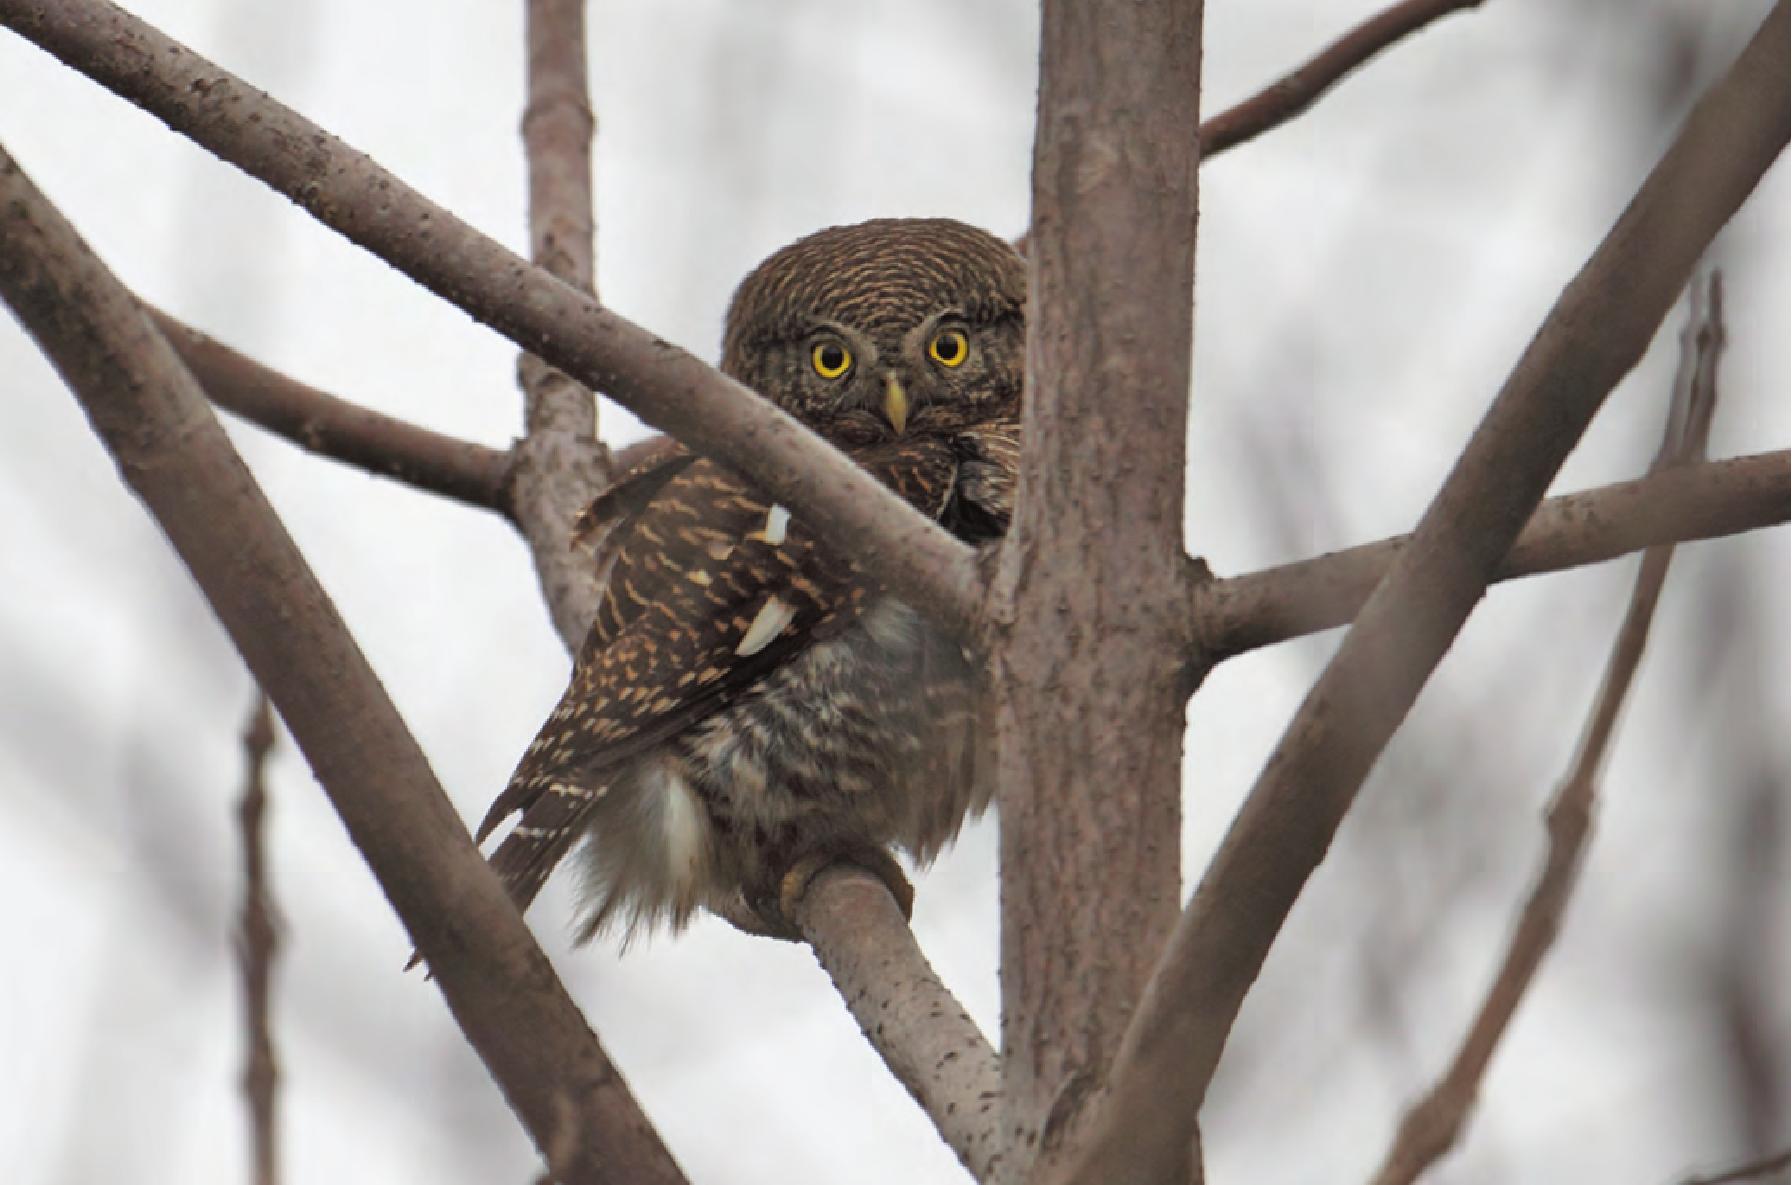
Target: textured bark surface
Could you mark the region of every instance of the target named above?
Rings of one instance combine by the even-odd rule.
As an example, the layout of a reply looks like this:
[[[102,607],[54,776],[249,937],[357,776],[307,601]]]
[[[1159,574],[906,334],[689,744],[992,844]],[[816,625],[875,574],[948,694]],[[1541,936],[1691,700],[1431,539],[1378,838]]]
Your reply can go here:
[[[1005,1106],[1015,1174],[1074,1117],[1079,1100],[1104,1072],[1178,908],[1187,561],[1182,545],[1185,439],[1189,391],[1197,156],[1188,130],[1198,118],[1200,4],[1045,4],[1031,245],[1027,441],[1017,522],[997,561],[990,604],[1001,820],[1003,1041]]]

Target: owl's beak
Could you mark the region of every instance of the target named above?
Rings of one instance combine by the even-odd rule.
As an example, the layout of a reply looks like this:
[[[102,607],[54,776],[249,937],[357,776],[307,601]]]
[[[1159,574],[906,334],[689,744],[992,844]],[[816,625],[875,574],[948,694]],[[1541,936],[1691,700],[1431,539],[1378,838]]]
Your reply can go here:
[[[896,433],[900,435],[904,432],[909,413],[909,401],[905,389],[894,372],[886,373],[884,403],[883,408],[885,417]]]

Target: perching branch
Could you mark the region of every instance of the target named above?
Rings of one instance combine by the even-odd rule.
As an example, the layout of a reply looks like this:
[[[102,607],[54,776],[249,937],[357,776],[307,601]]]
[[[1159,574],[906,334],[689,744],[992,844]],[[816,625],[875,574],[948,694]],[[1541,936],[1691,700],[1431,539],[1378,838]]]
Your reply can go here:
[[[526,434],[517,446],[514,497],[517,522],[529,544],[552,619],[568,650],[577,652],[598,604],[597,565],[582,547],[569,547],[573,523],[611,478],[609,456],[597,436],[596,401],[591,391],[525,349],[518,361],[518,377],[524,394]],[[595,297],[594,222],[591,174],[591,144],[595,123],[588,94],[583,0],[524,0],[527,53],[527,95],[522,127],[527,162],[531,255],[538,267]]]
[[[1732,68],[1701,100],[1615,227],[1556,303],[1421,521],[1301,707],[1237,817],[1183,916],[1126,1036],[1096,1122],[1062,1182],[1170,1181],[1239,1009],[1281,927],[1373,764],[1502,563],[1560,465],[1610,390],[1640,357],[1697,258],[1780,153],[1788,138],[1787,4],[1780,1]]]
[[[276,1185],[279,1179],[276,1099],[279,1071],[269,1021],[272,965],[279,950],[279,924],[265,865],[264,822],[266,805],[265,764],[275,740],[271,709],[266,695],[258,690],[255,704],[242,736],[245,764],[244,786],[237,811],[243,854],[243,895],[235,943],[243,996],[243,1024],[246,1052],[241,1084],[250,1119],[252,1185]]]
[[[5,152],[0,149],[0,297],[7,302],[73,391],[127,481],[158,521],[291,731],[433,974],[458,1023],[564,1185],[620,1181],[683,1185],[682,1176],[469,837],[374,673],[231,444],[192,377],[144,312]]]
[[[1650,546],[1715,538],[1785,523],[1792,494],[1786,449],[1682,467],[1638,479],[1549,499],[1541,504],[1495,575],[1501,581],[1603,562]],[[1349,623],[1412,537],[1404,535],[1289,564],[1195,586],[1191,614],[1202,632],[1200,649],[1217,659]]]
[[[512,458],[506,452],[450,437],[362,407],[276,372],[156,308],[144,304],[144,308],[213,403],[312,452],[474,506],[508,513],[507,487]]]
[[[1596,804],[1599,778],[1621,710],[1638,668],[1675,547],[1669,544],[1650,548],[1643,555],[1629,605],[1580,744],[1568,772],[1547,810],[1548,851],[1545,863],[1520,914],[1498,974],[1447,1071],[1406,1114],[1373,1185],[1410,1185],[1455,1145],[1477,1099],[1491,1059],[1554,941],[1578,878]],[[1692,316],[1682,339],[1681,363],[1662,447],[1650,471],[1655,474],[1693,462],[1703,455],[1717,393],[1716,369],[1724,338],[1719,280],[1713,275],[1708,306],[1693,288]]]
[[[1248,141],[1302,114],[1342,79],[1377,54],[1434,21],[1458,11],[1478,7],[1483,0],[1404,0],[1353,28],[1311,60],[1247,100],[1202,123],[1199,135],[1204,160]]]
[[[105,0],[0,0],[0,22],[286,196],[349,239],[515,342],[702,453],[726,459],[903,598],[956,632],[964,633],[974,616],[981,589],[973,553],[795,420],[682,349],[603,308],[590,296],[522,260],[317,126]]]
[[[867,1038],[896,1078],[906,1087],[971,1174],[981,1183],[994,1180],[1002,1162],[1000,1061],[981,1032],[929,965],[884,881],[850,864],[837,864],[823,870],[811,882],[797,909],[798,925]]]

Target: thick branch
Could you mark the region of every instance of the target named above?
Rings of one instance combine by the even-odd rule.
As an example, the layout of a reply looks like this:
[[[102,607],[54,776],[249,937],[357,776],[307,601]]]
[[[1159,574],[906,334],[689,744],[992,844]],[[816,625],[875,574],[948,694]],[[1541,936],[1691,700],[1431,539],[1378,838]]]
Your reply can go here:
[[[0,150],[0,292],[61,373],[129,482],[178,551],[263,688],[268,692],[421,953],[461,1027],[543,1153],[566,1149],[553,1163],[562,1182],[683,1182],[682,1176],[553,972],[494,875],[484,864],[421,753],[339,616],[233,448],[196,383],[141,309],[4,152]]]
[[[1434,21],[1458,11],[1478,7],[1483,0],[1404,0],[1353,28],[1311,60],[1247,100],[1202,123],[1199,135],[1204,160],[1240,145],[1300,115],[1341,80],[1377,54]]]
[[[301,205],[328,226],[515,342],[698,450],[734,465],[900,595],[957,632],[967,631],[979,596],[974,554],[787,415],[691,355],[598,305],[592,297],[523,261],[301,116],[104,0],[0,0],[0,22]]]
[[[1556,471],[1609,391],[1640,357],[1699,254],[1750,192],[1788,140],[1787,6],[1782,0],[1726,76],[1703,98],[1610,234],[1558,300],[1424,517],[1291,723],[1185,912],[1126,1038],[1097,1127],[1067,1178],[1087,1182],[1168,1182],[1242,1001],[1280,928],[1372,765],[1491,580]]]
[[[609,457],[596,436],[596,402],[590,390],[525,349],[518,362],[518,376],[524,393],[526,434],[518,445],[514,497],[518,523],[529,543],[552,618],[567,648],[576,652],[595,613],[598,597],[597,565],[583,548],[567,547],[574,521],[610,478]],[[531,256],[546,271],[595,297],[591,148],[594,126],[587,86],[583,0],[526,0],[527,96],[522,128],[528,171]]]
[[[839,864],[824,870],[811,882],[798,908],[798,925],[869,1041],[934,1123],[944,1139],[979,1182],[993,1181],[1002,1162],[1000,1119],[1000,1062],[983,1035],[928,963],[886,885],[874,875],[851,865]]]
[[[1051,1161],[1090,1084],[1101,1081],[1176,913],[1180,890],[1180,771],[1186,689],[1178,657],[1188,648],[1188,560],[1182,546],[1198,149],[1188,130],[1198,118],[1202,5],[1185,0],[1048,0],[1042,11],[1039,113],[1034,158],[1025,453],[1015,523],[999,552],[991,589],[991,655],[1002,888],[1003,1090],[1010,1176]]]
[[[1498,973],[1446,1073],[1407,1111],[1373,1185],[1410,1185],[1455,1145],[1471,1112],[1494,1053],[1554,942],[1578,880],[1598,798],[1599,778],[1622,708],[1639,666],[1675,547],[1671,544],[1648,548],[1643,557],[1628,606],[1577,752],[1545,815],[1549,843],[1544,865],[1520,913]],[[1695,290],[1693,325],[1683,339],[1682,362],[1665,439],[1652,472],[1662,472],[1702,456],[1716,399],[1716,359],[1722,347],[1721,299],[1713,295],[1709,328]]]
[[[1494,577],[1501,581],[1602,562],[1654,545],[1722,537],[1787,522],[1792,490],[1786,450],[1673,469],[1635,480],[1552,498],[1541,504]],[[1200,649],[1216,659],[1349,623],[1412,537],[1400,536],[1290,564],[1198,585],[1194,590],[1192,615],[1202,633]]]
[[[320,455],[477,507],[507,512],[506,491],[511,460],[509,453],[440,434],[339,398],[274,371],[159,310],[145,304],[145,310],[216,405]]]

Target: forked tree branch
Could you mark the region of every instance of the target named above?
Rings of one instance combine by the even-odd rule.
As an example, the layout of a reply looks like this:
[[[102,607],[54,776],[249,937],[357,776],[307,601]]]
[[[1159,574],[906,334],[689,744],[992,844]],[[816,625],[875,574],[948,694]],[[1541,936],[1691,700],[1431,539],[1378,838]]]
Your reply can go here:
[[[684,1179],[557,978],[503,889],[478,854],[422,754],[326,595],[233,448],[198,386],[148,317],[4,151],[0,149],[0,292],[71,388],[128,482],[156,518],[289,728],[432,972],[457,1021],[564,1185],[623,1181],[681,1185]]]
[[[1786,450],[1680,467],[1642,478],[1548,499],[1538,508],[1495,575],[1501,581],[1599,563],[1655,545],[1715,538],[1786,523],[1792,495]],[[1193,589],[1191,614],[1201,632],[1199,648],[1215,660],[1349,623],[1412,537],[1405,535],[1251,573],[1204,582]]]
[[[1001,1063],[985,1037],[932,969],[885,883],[869,872],[845,863],[829,866],[812,880],[797,909],[797,923],[866,1036],[896,1078],[908,1089],[960,1160],[979,1182],[995,1181],[1002,1165]]]
[[[508,477],[512,462],[507,452],[450,437],[352,403],[274,371],[147,303],[143,307],[213,403],[312,452],[474,506],[508,514]]]
[[[1303,113],[1340,81],[1377,54],[1434,21],[1458,11],[1479,7],[1483,0],[1404,0],[1355,27],[1312,59],[1247,100],[1202,123],[1199,135],[1204,160],[1248,141]]]
[[[1649,548],[1642,558],[1631,598],[1577,752],[1546,813],[1548,848],[1544,865],[1520,913],[1498,973],[1446,1073],[1406,1112],[1373,1185],[1410,1185],[1455,1145],[1476,1101],[1494,1053],[1555,940],[1578,880],[1599,790],[1599,778],[1622,708],[1639,666],[1675,547],[1671,544]],[[1716,400],[1716,366],[1723,342],[1719,280],[1713,275],[1708,306],[1693,289],[1693,317],[1682,339],[1682,355],[1663,444],[1650,472],[1657,473],[1693,462],[1703,455]]]
[[[569,546],[573,523],[611,478],[608,453],[597,437],[596,402],[590,390],[525,349],[518,359],[518,376],[524,395],[526,432],[516,447],[514,498],[517,522],[529,544],[552,620],[567,649],[576,653],[595,614],[599,592],[596,563],[583,546]],[[527,163],[531,255],[537,266],[595,298],[594,222],[591,171],[591,143],[595,125],[588,93],[583,0],[524,0],[527,95],[522,128]]]
[[[0,0],[0,22],[286,196],[339,233],[502,334],[701,452],[728,461],[901,596],[958,634],[967,632],[981,594],[974,553],[786,414],[690,354],[600,306],[591,296],[531,265],[301,116],[105,0]]]
[[[1237,1013],[1277,934],[1374,762],[1499,568],[1562,462],[1610,390],[1640,357],[1697,258],[1784,148],[1788,134],[1787,4],[1781,0],[1727,74],[1703,97],[1605,241],[1561,295],[1419,524],[1289,726],[1190,902],[1126,1036],[1097,1119],[1058,1180],[1096,1183],[1170,1181]]]

